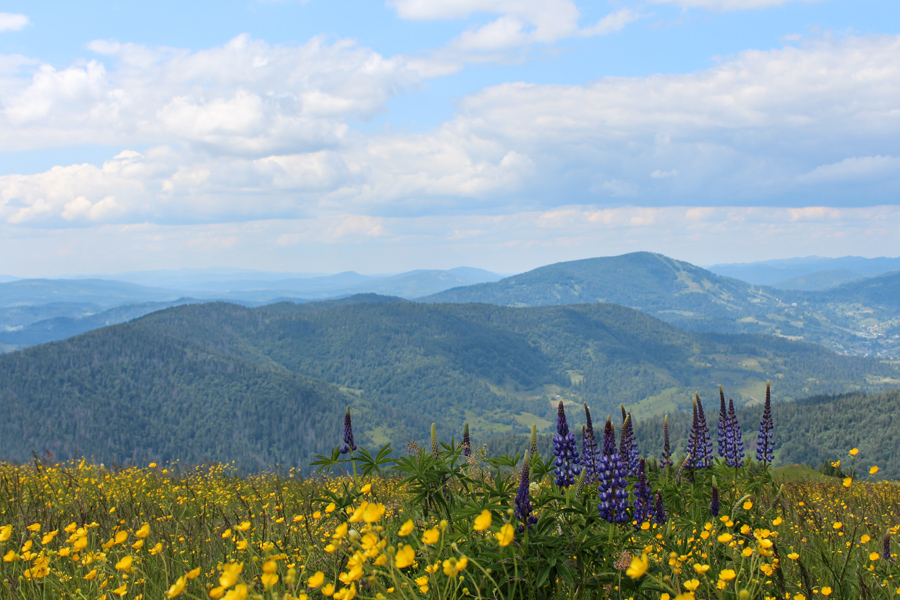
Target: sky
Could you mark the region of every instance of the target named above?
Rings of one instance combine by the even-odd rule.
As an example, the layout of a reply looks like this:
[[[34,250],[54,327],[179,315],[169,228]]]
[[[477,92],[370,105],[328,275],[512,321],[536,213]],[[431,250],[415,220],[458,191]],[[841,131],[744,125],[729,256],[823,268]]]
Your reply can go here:
[[[27,277],[164,269],[217,267],[312,273],[381,273],[468,265],[511,274],[554,262],[648,250],[701,265],[805,256],[899,256],[900,222],[900,4],[895,0],[225,0],[189,2],[4,0],[0,11],[0,274]]]

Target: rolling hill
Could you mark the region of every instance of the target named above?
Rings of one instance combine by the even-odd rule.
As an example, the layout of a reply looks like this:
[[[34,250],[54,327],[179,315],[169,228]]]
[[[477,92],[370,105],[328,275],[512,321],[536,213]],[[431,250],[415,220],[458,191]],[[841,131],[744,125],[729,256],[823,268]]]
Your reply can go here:
[[[634,310],[610,304],[515,308],[478,304],[423,304],[365,295],[338,301],[301,304],[285,303],[255,308],[223,303],[185,305],[156,312],[134,321],[93,331],[62,341],[0,356],[0,457],[21,460],[46,448],[63,459],[76,451],[110,463],[135,459],[236,461],[246,469],[265,465],[305,466],[310,454],[337,445],[344,405],[353,405],[359,439],[376,444],[424,438],[432,421],[446,440],[468,421],[477,440],[527,429],[533,422],[543,429],[552,428],[555,402],[589,402],[600,414],[625,401],[641,417],[688,407],[691,394],[723,384],[743,404],[757,403],[767,378],[773,380],[778,400],[853,390],[878,390],[900,383],[899,367],[871,359],[839,356],[818,346],[762,336],[706,334],[679,329]]]

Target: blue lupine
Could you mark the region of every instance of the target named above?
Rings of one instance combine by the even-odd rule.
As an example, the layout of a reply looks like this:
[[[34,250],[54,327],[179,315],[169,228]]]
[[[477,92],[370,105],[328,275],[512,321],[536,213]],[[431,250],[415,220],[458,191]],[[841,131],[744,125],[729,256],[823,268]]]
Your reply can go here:
[[[734,407],[733,399],[729,399],[728,414],[729,427],[726,434],[728,449],[727,465],[733,467],[742,467],[745,454],[742,438],[742,431],[739,424]]]
[[[664,448],[661,457],[660,467],[665,468],[673,465],[672,456],[670,445],[668,422],[668,415],[666,415],[664,422]]]
[[[882,557],[885,561],[893,563],[896,560],[891,556],[890,547],[890,534],[885,534],[883,541]]]
[[[771,413],[770,386],[768,381],[767,383],[766,394],[763,415],[758,434],[756,458],[760,461],[766,463],[772,462],[774,458],[773,433],[773,423]]]
[[[728,424],[729,416],[727,412],[724,393],[721,385],[719,386],[720,402],[719,416],[717,433],[718,453],[721,458],[728,458],[727,438]]]
[[[530,528],[532,524],[537,523],[537,517],[531,514],[532,508],[530,501],[530,454],[526,453],[521,476],[520,483],[515,500],[515,517],[522,522],[518,527],[519,533],[523,533],[526,526]]]
[[[569,430],[562,401],[560,401],[558,407],[557,433],[553,439],[554,445],[556,484],[564,488],[573,484],[581,469],[580,461],[574,435]]]
[[[639,458],[636,439],[634,434],[633,425],[633,421],[630,413],[626,413],[623,422],[620,446],[620,454],[625,467],[627,476],[635,476],[637,471]]]
[[[696,394],[696,399],[698,410],[699,425],[698,444],[698,448],[702,452],[697,463],[699,467],[703,468],[712,466],[713,454],[712,445],[705,415],[701,401],[698,394]],[[702,439],[702,449],[700,447]]]
[[[354,442],[351,419],[350,408],[348,407],[345,414],[343,432],[344,445],[340,449],[340,454],[345,454],[351,450],[355,451],[357,447]]]
[[[645,459],[641,458],[639,461],[637,471],[637,480],[635,484],[634,492],[633,513],[635,522],[638,527],[644,523],[652,520],[654,510],[652,489],[646,475],[646,470]]]
[[[628,499],[627,482],[624,475],[625,469],[621,462],[619,453],[616,447],[614,426],[608,417],[605,427],[603,449],[598,463],[599,493],[600,504],[598,506],[601,517],[610,522],[617,523],[623,523],[628,521],[627,509],[628,505]]]
[[[692,423],[688,438],[686,449],[686,453],[688,458],[687,462],[687,466],[693,468],[694,463],[693,462],[697,454],[696,443],[699,425],[698,424],[698,416],[696,400],[692,400],[693,408]],[[686,465],[682,465],[683,468]]]
[[[653,520],[655,524],[661,525],[667,523],[667,516],[665,510],[661,493],[657,492],[655,496],[653,515]]]
[[[714,482],[712,486],[711,498],[710,507],[710,514],[715,517],[719,516],[720,506],[720,499],[718,485]]]
[[[464,427],[463,440],[463,452],[464,456],[469,457],[471,454],[471,444],[469,430],[469,426],[467,422]]]
[[[586,403],[584,403],[584,407],[586,419],[586,424],[583,430],[583,442],[582,446],[583,450],[582,463],[585,470],[585,481],[589,484],[594,484],[597,479],[597,462],[599,458],[599,451],[594,432],[590,412]]]

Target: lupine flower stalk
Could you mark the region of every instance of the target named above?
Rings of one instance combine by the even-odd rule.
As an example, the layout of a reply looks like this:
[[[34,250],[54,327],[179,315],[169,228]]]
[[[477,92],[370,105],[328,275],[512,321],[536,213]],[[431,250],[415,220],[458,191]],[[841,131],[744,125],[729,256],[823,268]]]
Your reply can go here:
[[[742,438],[742,431],[739,424],[734,407],[733,399],[729,399],[728,412],[728,428],[726,431],[727,453],[727,464],[731,467],[739,467],[743,466],[743,460],[745,456]]]
[[[431,446],[432,454],[435,459],[439,458],[439,449],[436,432],[436,424],[433,423],[431,426],[431,431],[430,435],[431,439]]]
[[[711,494],[710,510],[710,514],[715,517],[719,516],[720,506],[720,499],[719,490],[714,476]]]
[[[668,421],[668,415],[666,415],[664,421],[664,446],[661,458],[660,468],[665,468],[673,465],[672,456],[670,445]]]
[[[661,493],[657,492],[655,496],[654,508],[653,515],[654,523],[659,525],[663,524],[667,522],[667,516],[665,510]]]
[[[531,428],[530,449],[531,461],[537,456],[537,436],[536,425],[533,424]]]
[[[584,407],[586,419],[586,424],[583,430],[583,442],[582,446],[583,450],[582,462],[585,470],[585,478],[587,483],[594,484],[597,479],[597,473],[599,454],[599,450],[593,428],[592,421],[589,409],[585,402]]]
[[[520,484],[515,500],[515,517],[522,522],[518,527],[519,533],[523,533],[526,527],[530,528],[532,524],[537,523],[537,517],[532,514],[532,507],[530,501],[530,453],[526,452],[521,475]]]
[[[885,534],[883,541],[882,557],[885,561],[893,563],[895,559],[891,556],[890,547],[890,533]]]
[[[463,440],[463,452],[464,456],[469,457],[471,454],[471,443],[470,439],[469,426],[467,422],[464,427]]]
[[[688,467],[692,469],[711,467],[712,457],[712,446],[706,421],[699,395],[700,394],[696,394],[693,403],[693,419],[692,428],[689,437],[687,451],[690,457],[690,461]]]
[[[773,422],[771,413],[770,385],[767,381],[766,395],[763,416],[758,433],[756,459],[767,464],[774,460],[773,432]]]
[[[623,423],[620,445],[620,452],[627,476],[635,476],[637,471],[639,458],[637,446],[633,428],[633,420],[630,413],[626,413]]]
[[[344,420],[343,435],[344,444],[340,449],[340,454],[345,454],[351,450],[355,451],[357,447],[354,442],[351,418],[350,407],[347,407]]]
[[[726,408],[724,392],[721,385],[719,386],[720,404],[717,435],[718,453],[721,458],[728,458],[727,444],[726,440],[729,416]]]
[[[698,449],[701,439],[703,445],[701,454],[702,460],[698,462],[699,466],[706,468],[712,466],[713,456],[712,444],[702,403],[698,393],[695,397],[697,403],[700,428],[698,439]]]
[[[639,461],[637,471],[637,481],[635,484],[634,493],[633,512],[635,524],[639,527],[645,522],[651,522],[654,510],[652,489],[646,475],[646,470],[645,459],[641,458]]]
[[[614,426],[608,417],[605,427],[603,449],[598,463],[599,495],[600,502],[598,506],[601,517],[610,522],[617,523],[627,522],[628,518],[627,512],[628,498],[627,483],[625,479],[625,470],[616,447]]]
[[[581,469],[580,461],[574,435],[569,430],[562,401],[560,401],[558,407],[557,435],[553,437],[554,445],[556,484],[564,488],[573,484]]]

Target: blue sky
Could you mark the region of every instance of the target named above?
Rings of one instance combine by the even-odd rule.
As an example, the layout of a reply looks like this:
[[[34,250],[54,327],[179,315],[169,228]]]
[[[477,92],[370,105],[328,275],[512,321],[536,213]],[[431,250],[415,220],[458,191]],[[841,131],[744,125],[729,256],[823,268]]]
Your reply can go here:
[[[189,267],[227,267],[306,272],[385,272],[470,265],[509,273],[563,260],[649,249],[702,265],[812,255],[900,255],[900,5],[894,0],[612,0],[463,0],[171,2],[11,2],[0,8],[0,252],[0,274],[35,276]]]

